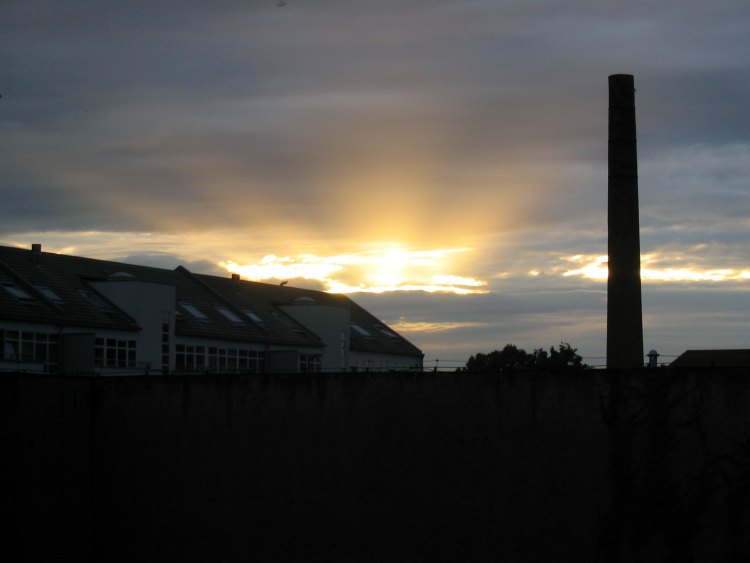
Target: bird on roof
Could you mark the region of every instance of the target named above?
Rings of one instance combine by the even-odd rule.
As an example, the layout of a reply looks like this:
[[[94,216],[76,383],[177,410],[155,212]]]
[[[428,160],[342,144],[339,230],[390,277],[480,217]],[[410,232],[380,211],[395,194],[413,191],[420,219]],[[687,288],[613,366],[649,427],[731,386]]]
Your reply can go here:
[[[286,281],[281,281],[279,285],[283,287],[284,286],[288,284],[288,281],[284,280]]]

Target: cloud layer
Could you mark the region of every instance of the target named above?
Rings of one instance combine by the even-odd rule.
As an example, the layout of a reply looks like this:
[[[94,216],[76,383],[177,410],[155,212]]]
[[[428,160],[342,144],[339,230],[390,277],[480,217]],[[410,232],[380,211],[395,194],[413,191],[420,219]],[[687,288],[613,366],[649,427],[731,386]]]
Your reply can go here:
[[[293,263],[311,261],[341,268],[298,281],[319,288],[376,288],[375,271],[336,262],[352,255],[380,260],[394,247],[409,253],[464,250],[443,268],[401,276],[401,292],[355,295],[355,299],[404,331],[434,359],[447,354],[459,359],[512,342],[528,348],[568,341],[591,357],[604,356],[605,284],[581,275],[562,275],[575,268],[569,257],[598,257],[606,253],[606,207],[607,75],[624,72],[635,74],[640,164],[642,248],[650,269],[693,272],[696,276],[644,284],[646,345],[674,355],[687,348],[746,346],[750,219],[750,39],[750,6],[740,1],[654,3],[431,1],[423,2],[293,1],[279,8],[273,0],[169,3],[24,2],[9,0],[0,21],[0,241],[5,244],[45,243],[46,249],[168,266],[181,262],[205,272],[227,274],[222,265],[258,272],[270,254]],[[456,295],[449,288],[480,288],[488,293]],[[720,281],[704,273],[718,270],[738,273]],[[426,292],[437,275],[443,291]]]

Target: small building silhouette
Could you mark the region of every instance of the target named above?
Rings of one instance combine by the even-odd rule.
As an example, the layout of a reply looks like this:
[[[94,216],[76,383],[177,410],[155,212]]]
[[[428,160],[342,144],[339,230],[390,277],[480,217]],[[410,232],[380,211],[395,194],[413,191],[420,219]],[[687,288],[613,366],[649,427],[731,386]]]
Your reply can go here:
[[[750,349],[709,349],[705,350],[687,350],[669,364],[669,368],[750,368]]]

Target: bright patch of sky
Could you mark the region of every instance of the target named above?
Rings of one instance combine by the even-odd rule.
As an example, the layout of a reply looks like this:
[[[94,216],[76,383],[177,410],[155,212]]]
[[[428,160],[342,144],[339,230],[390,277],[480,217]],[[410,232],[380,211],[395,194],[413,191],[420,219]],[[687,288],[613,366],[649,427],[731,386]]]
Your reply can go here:
[[[241,265],[231,261],[221,263],[229,272],[239,274],[252,281],[269,281],[297,279],[322,281],[325,291],[337,293],[381,293],[393,291],[412,291],[447,292],[459,294],[482,293],[486,282],[468,277],[438,272],[448,272],[452,266],[451,259],[453,255],[467,252],[471,249],[409,250],[400,246],[386,244],[381,247],[356,253],[324,257],[311,254],[305,254],[292,257],[279,257],[271,254],[263,257],[258,264]]]

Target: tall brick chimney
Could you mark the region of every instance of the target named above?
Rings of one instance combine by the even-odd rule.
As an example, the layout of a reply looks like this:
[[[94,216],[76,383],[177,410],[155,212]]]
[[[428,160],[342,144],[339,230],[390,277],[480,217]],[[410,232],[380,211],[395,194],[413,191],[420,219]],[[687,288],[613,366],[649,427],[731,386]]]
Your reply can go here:
[[[636,128],[634,94],[634,79],[632,75],[617,74],[609,76],[609,132],[608,155],[608,254],[607,321],[607,368],[623,368],[644,367],[640,267],[640,254]]]

